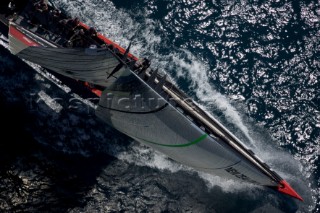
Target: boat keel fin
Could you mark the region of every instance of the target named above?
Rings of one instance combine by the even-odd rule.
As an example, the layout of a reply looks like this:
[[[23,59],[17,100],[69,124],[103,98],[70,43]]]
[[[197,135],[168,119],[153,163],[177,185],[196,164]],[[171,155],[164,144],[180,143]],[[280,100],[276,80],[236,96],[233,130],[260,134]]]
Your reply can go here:
[[[293,197],[302,201],[303,201],[302,197],[284,180],[280,181],[277,189],[279,192],[289,195]]]

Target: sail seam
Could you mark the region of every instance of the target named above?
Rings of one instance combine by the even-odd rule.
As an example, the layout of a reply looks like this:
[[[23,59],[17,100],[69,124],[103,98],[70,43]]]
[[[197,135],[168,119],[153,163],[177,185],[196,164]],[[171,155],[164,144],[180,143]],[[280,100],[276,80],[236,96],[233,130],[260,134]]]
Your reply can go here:
[[[205,134],[196,139],[188,143],[184,144],[163,144],[150,141],[136,137],[136,138],[144,141],[145,142],[150,143],[156,145],[168,147],[187,147],[198,143],[204,140],[204,139],[209,135]]]
[[[161,107],[151,111],[143,112],[133,112],[121,110],[111,108],[102,106],[103,105],[98,105],[101,107],[105,109],[111,110],[124,113],[135,114],[147,114],[154,113],[160,111],[169,105],[168,104],[167,102],[166,104],[165,104]]]

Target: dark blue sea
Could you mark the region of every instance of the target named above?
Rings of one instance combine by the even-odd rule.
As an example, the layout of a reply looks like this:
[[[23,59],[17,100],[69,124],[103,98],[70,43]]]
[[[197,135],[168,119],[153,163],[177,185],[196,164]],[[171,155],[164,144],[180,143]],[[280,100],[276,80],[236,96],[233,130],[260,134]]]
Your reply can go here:
[[[96,119],[93,107],[87,99],[79,96],[81,90],[65,85],[63,81],[42,68],[11,55],[4,37],[0,41],[0,119],[1,123],[0,162],[0,212],[197,212],[245,212],[257,213],[264,212],[278,213],[285,212],[320,212],[320,3],[316,0],[292,1],[282,0],[134,0],[51,0],[60,8],[72,16],[76,16],[125,48],[132,41],[132,53],[139,57],[150,58],[152,67],[168,74],[171,80],[205,110],[225,125],[263,160],[285,179],[304,199],[304,203],[266,188],[253,186],[220,178],[199,172],[171,160],[164,155],[142,145]]]

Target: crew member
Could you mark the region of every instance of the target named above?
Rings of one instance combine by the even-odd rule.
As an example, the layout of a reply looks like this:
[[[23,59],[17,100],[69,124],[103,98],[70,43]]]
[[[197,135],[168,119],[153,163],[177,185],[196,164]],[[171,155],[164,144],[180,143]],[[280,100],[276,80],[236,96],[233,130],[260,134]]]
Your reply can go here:
[[[77,30],[80,26],[80,21],[78,17],[75,17],[77,18],[67,20],[67,32],[68,30],[67,34],[67,38],[69,38],[69,41],[71,37],[75,34]]]
[[[91,27],[89,29],[85,31],[85,36],[88,43],[88,47],[91,44],[97,44],[97,30],[96,32],[95,28]]]
[[[50,21],[48,6],[47,1],[43,0],[40,0],[40,1],[34,4],[34,12],[33,10],[30,14],[29,12],[30,18],[30,22],[28,22],[32,24],[35,25],[43,26],[44,28],[48,28]]]
[[[46,1],[45,0],[41,0],[40,2],[35,5],[36,10],[42,13],[43,12],[49,11],[48,10],[48,6]]]
[[[145,69],[149,68],[149,67],[151,64],[150,59],[149,61],[146,57],[145,59],[144,57],[143,62],[142,64],[144,68]]]
[[[86,31],[86,35],[92,38],[96,38],[97,36],[97,32],[95,28],[94,27],[90,27],[88,31]]]
[[[78,17],[77,17],[73,19],[69,19],[67,22],[67,24],[71,31],[77,30],[75,29],[78,28],[80,25],[80,21]]]
[[[144,71],[149,67],[151,63],[150,60],[146,59],[148,58],[143,58],[138,60],[137,60],[134,65],[134,70],[138,72],[139,73],[140,73]]]
[[[71,37],[68,42],[68,46],[71,47],[83,47],[85,46],[85,42],[83,37],[84,35],[84,31],[83,29],[80,29],[76,30],[74,34]]]
[[[60,23],[59,23],[61,20],[61,11],[57,9],[54,9],[49,11],[49,26],[53,32],[60,33],[61,31],[60,27],[61,27]]]
[[[58,21],[60,19],[61,15],[61,11],[57,9],[52,10],[50,11],[51,17],[53,21]]]
[[[60,19],[62,20],[58,21],[57,30],[57,32],[65,36],[69,33],[69,28],[68,30],[67,21],[69,20],[65,19]]]
[[[6,17],[10,17],[8,16],[14,15],[16,9],[16,5],[15,0],[10,0],[8,6],[5,16]]]

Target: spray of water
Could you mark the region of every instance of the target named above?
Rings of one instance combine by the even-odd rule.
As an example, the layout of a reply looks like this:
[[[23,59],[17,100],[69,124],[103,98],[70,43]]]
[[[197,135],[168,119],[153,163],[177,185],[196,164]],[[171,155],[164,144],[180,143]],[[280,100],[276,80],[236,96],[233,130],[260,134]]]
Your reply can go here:
[[[235,181],[224,179],[220,177],[205,173],[197,171],[192,168],[178,163],[169,159],[163,154],[145,146],[141,146],[133,143],[128,150],[119,152],[114,155],[118,158],[129,163],[141,166],[146,166],[160,170],[164,171],[165,170],[174,173],[179,171],[183,171],[187,173],[196,173],[206,182],[208,189],[210,189],[216,186],[220,186],[224,192],[233,192],[248,191],[248,187],[249,188],[253,186],[245,183],[241,184]]]

